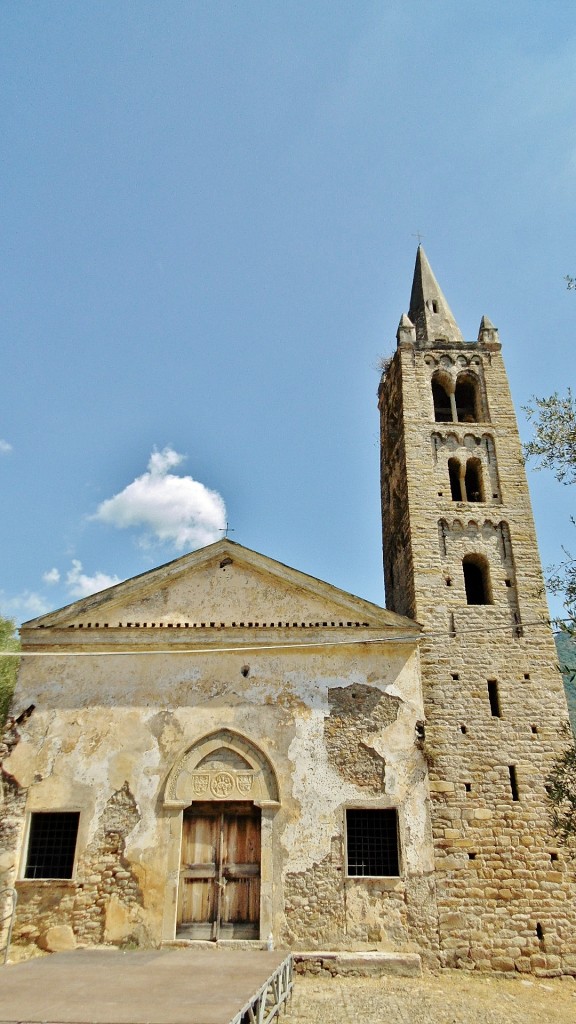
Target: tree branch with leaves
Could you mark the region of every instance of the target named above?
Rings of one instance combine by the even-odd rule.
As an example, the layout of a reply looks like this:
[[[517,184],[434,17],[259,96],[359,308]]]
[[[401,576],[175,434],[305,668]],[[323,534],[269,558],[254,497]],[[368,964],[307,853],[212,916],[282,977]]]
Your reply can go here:
[[[569,387],[565,395],[555,393],[545,398],[534,398],[525,411],[533,427],[533,438],[525,447],[525,456],[538,459],[537,468],[548,468],[564,486],[576,483],[576,398]],[[550,802],[550,823],[560,842],[576,851],[576,744],[570,728],[566,725],[567,748],[554,764],[545,784]],[[548,585],[553,592],[562,595],[568,618],[559,624],[563,634],[560,647],[571,656],[560,659],[565,663],[560,666],[567,681],[567,687],[574,682],[574,660],[571,647],[576,648],[576,558],[565,548],[563,562],[549,570]],[[576,279],[567,278],[568,288],[576,288]]]
[[[559,481],[564,484],[576,483],[576,398],[569,387],[564,397],[556,392],[545,398],[533,397],[530,404],[524,408],[528,418],[533,425],[534,435],[531,441],[526,444],[524,449],[526,457],[534,457],[538,459],[538,468],[551,469]]]
[[[545,398],[534,397],[524,409],[533,428],[533,437],[524,447],[525,456],[538,459],[537,469],[550,469],[561,484],[570,485],[576,483],[576,397],[569,387],[564,396],[556,392]],[[551,568],[548,577],[548,586],[553,593],[562,594],[568,618],[563,627],[576,636],[576,560],[569,550],[563,548],[565,557],[559,565]]]
[[[546,788],[551,805],[550,814],[550,820],[553,831],[561,843],[573,848],[576,848],[576,745],[568,727],[566,727],[566,739],[571,741],[564,753],[554,762],[552,770],[546,780]]]
[[[0,729],[4,724],[7,717],[17,675],[19,661],[18,657],[1,657],[0,662]],[[0,616],[0,650],[19,652],[20,644],[13,621]]]

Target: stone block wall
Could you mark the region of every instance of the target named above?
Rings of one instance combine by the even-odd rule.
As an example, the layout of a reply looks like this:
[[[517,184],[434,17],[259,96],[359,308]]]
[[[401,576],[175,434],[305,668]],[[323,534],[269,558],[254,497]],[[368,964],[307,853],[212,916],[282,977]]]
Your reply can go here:
[[[74,879],[51,880],[28,879],[17,881],[18,903],[12,942],[17,945],[37,944],[46,949],[46,936],[54,929],[68,929],[73,944],[84,945],[118,941],[123,945],[130,941],[150,945],[149,937],[138,918],[138,909],[143,904],[143,895],[130,863],[125,856],[125,838],[139,819],[139,812],[126,782],[107,802],[92,840],[79,859]],[[134,925],[131,936],[127,928],[131,920]]]
[[[285,902],[286,930],[282,937],[283,944],[292,949],[374,949],[391,951],[418,950],[425,961],[436,967],[439,960],[438,925],[434,877],[404,875],[400,878],[347,878],[344,860],[344,836],[333,837],[331,854],[307,871],[287,874],[285,881]]]
[[[491,330],[489,339],[473,343],[418,343],[405,332],[380,387],[383,530],[387,607],[409,613],[421,623],[426,633],[421,659],[434,839],[441,963],[483,969],[574,973],[576,949],[574,868],[549,831],[545,781],[552,763],[566,745],[562,732],[567,712],[544,596],[544,588],[517,426],[497,336]],[[464,370],[477,383],[482,423],[436,422],[431,379],[440,372],[448,383]],[[484,501],[457,501],[450,486],[448,458],[459,458],[463,464],[472,454],[479,464]],[[490,604],[468,604],[461,562],[468,553],[488,566]]]

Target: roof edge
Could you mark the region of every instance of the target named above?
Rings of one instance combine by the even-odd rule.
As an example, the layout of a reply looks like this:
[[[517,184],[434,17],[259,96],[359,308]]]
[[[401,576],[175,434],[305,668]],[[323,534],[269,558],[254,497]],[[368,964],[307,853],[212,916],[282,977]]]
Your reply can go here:
[[[103,590],[23,623],[20,629],[27,630],[60,626],[74,618],[94,612],[107,603],[112,607],[138,593],[150,589],[161,583],[165,585],[179,576],[223,555],[229,555],[255,570],[272,576],[288,585],[306,590],[324,599],[330,598],[349,610],[350,614],[369,616],[382,624],[403,631],[413,631],[421,628],[414,621],[376,604],[246,547],[228,538],[223,538],[219,540]]]

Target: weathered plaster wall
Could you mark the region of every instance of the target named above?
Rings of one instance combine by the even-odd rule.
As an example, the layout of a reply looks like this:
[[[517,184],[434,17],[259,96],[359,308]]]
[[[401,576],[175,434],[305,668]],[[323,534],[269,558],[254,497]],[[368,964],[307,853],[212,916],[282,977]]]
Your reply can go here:
[[[205,734],[226,729],[247,739],[271,764],[278,784],[279,802],[263,803],[263,840],[270,852],[263,859],[263,938],[271,928],[277,941],[302,947],[378,943],[388,947],[416,948],[426,931],[433,946],[436,920],[428,884],[433,864],[425,761],[417,741],[415,723],[423,717],[417,652],[413,641],[393,640],[385,644],[349,643],[382,635],[383,628],[370,627],[289,629],[221,628],[218,632],[195,630],[188,655],[180,634],[170,632],[174,653],[138,654],[170,646],[156,626],[117,630],[118,649],[133,651],[125,657],[23,659],[16,706],[36,705],[3,765],[14,781],[18,794],[9,794],[2,812],[15,826],[11,861],[21,900],[13,940],[42,942],[49,927],[70,926],[78,943],[102,942],[158,944],[174,935],[183,812],[166,801],[166,782],[174,766]],[[403,877],[379,880],[347,879],[344,856],[344,807],[399,807]],[[25,822],[33,810],[81,810],[75,878],[62,882],[24,880]],[[92,626],[90,632],[64,628],[35,630],[29,641],[45,650],[101,650],[114,648],[113,629]],[[266,651],[258,646],[302,642],[318,644],[328,640],[332,646]],[[414,902],[421,899],[423,879],[428,901],[425,928]],[[256,650],[223,651],[248,644]],[[296,623],[294,606],[283,608]]]

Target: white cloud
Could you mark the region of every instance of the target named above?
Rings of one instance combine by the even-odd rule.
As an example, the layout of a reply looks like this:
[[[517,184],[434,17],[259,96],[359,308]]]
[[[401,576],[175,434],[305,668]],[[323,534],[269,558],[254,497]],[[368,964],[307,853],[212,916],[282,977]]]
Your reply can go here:
[[[190,476],[177,476],[169,471],[181,463],[185,457],[169,448],[154,452],[149,459],[147,472],[138,477],[118,494],[100,504],[93,518],[120,528],[145,527],[145,532],[139,540],[145,547],[155,542],[171,544],[176,550],[201,547],[220,538],[226,522],[225,504],[221,496]]]
[[[12,452],[13,448],[11,444],[3,439],[0,439],[0,454],[7,454]]]
[[[184,460],[184,456],[169,448],[165,448],[160,452],[156,450],[151,454],[148,465],[150,474],[155,475],[163,475],[170,469],[178,465]]]
[[[66,585],[71,596],[75,598],[82,598],[98,592],[121,582],[120,578],[116,576],[111,576],[101,572],[96,572],[93,576],[89,576],[84,573],[82,563],[76,559],[72,559],[72,569],[68,571],[66,578]]]
[[[58,568],[52,568],[52,569],[44,573],[42,577],[43,582],[50,585],[59,583],[61,577]]]
[[[13,597],[6,597],[4,593],[0,594],[0,600],[1,614],[9,618],[14,618],[18,623],[42,615],[49,611],[51,607],[42,596],[33,591],[26,590],[21,593]]]

